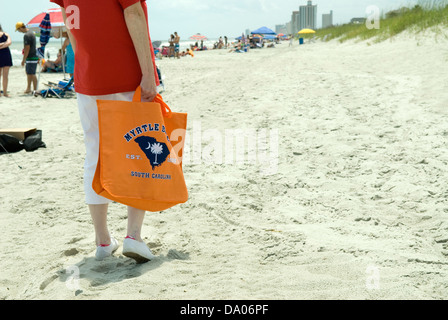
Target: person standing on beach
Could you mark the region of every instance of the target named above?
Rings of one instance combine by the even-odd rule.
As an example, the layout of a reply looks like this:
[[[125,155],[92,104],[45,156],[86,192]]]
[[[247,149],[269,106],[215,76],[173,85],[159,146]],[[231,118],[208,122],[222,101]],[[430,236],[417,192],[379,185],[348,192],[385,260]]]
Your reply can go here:
[[[180,37],[177,32],[174,32],[174,42],[175,58],[176,56],[179,60],[180,58],[179,52],[180,50]]]
[[[68,35],[65,31],[63,34],[63,36],[65,39],[64,43],[62,47],[62,51],[65,52],[66,59],[65,70],[69,75],[70,73],[70,77],[73,78],[74,74],[75,60],[73,48]]]
[[[11,53],[9,47],[12,43],[11,38],[7,33],[4,32],[0,24],[0,83],[2,83],[3,97],[9,97],[7,92],[9,77],[9,69],[13,65]],[[3,83],[1,82],[3,77]],[[0,96],[2,95],[0,92]]]
[[[36,38],[35,33],[27,28],[23,22],[18,22],[16,25],[16,32],[18,31],[24,34],[24,46],[23,59],[21,64],[25,69],[27,76],[27,87],[24,93],[27,94],[32,93],[31,88],[31,84],[33,85],[33,89],[36,90],[37,88],[37,82],[36,71],[39,59],[37,55],[36,48]]]
[[[174,41],[175,37],[172,33],[170,36],[169,43],[169,53],[168,55],[170,58],[175,56],[175,50]]]
[[[142,102],[152,102],[156,96],[159,82],[155,65],[155,59],[148,28],[147,6],[145,0],[49,0],[60,6],[75,55],[76,67],[74,71],[79,113],[84,132],[86,155],[84,170],[84,189],[95,232],[96,252],[96,259],[101,260],[113,254],[118,248],[118,242],[109,232],[107,224],[108,205],[111,201],[96,194],[92,187],[92,183],[97,164],[99,152],[99,137],[97,100],[113,100],[132,101],[136,88],[141,87]],[[147,262],[155,257],[141,238],[141,231],[145,215],[145,211],[127,206],[127,235],[123,242],[123,255],[135,259],[138,263]],[[104,17],[99,24],[98,17]]]

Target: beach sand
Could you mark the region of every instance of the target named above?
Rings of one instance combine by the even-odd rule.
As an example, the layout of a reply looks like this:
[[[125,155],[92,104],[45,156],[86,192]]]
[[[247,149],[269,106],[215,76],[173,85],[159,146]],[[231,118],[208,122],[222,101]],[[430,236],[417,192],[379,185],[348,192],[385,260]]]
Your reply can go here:
[[[206,132],[224,133],[230,129],[256,130],[277,133],[278,143],[272,135],[273,151],[278,150],[278,159],[224,162],[191,157],[183,165],[190,196],[189,202],[160,213],[148,213],[142,230],[146,241],[158,258],[141,266],[121,254],[121,245],[115,255],[101,262],[95,261],[94,231],[84,198],[82,183],[84,151],[83,138],[75,99],[46,99],[20,95],[26,86],[23,68],[15,67],[10,72],[10,99],[0,97],[0,127],[34,127],[42,130],[46,149],[0,156],[0,222],[2,235],[0,239],[0,299],[446,299],[448,287],[448,175],[447,170],[448,108],[448,55],[446,38],[429,32],[423,35],[404,34],[379,44],[353,41],[341,44],[337,41],[288,46],[288,41],[271,49],[253,50],[246,54],[228,53],[225,49],[198,53],[193,57],[157,61],[164,75],[166,87],[164,98],[174,111],[189,112],[189,153],[207,150]],[[126,234],[126,209],[121,204],[111,204],[109,215],[110,232],[121,242]],[[62,75],[45,74],[42,82],[60,80]],[[275,165],[272,172],[265,172],[269,164]],[[202,134],[202,140],[196,139],[194,132]]]

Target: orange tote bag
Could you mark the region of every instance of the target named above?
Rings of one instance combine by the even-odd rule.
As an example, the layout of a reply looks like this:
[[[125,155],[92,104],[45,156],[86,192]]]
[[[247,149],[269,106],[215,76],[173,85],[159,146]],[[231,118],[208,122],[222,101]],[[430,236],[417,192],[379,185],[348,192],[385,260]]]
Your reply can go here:
[[[153,102],[141,102],[141,88],[139,87],[136,91],[132,102],[103,100],[97,100],[98,111],[100,144],[98,164],[92,186],[96,193],[108,199],[139,209],[153,212],[165,210],[188,200],[188,193],[182,169],[182,151],[185,140],[187,113],[173,113],[159,94]]]

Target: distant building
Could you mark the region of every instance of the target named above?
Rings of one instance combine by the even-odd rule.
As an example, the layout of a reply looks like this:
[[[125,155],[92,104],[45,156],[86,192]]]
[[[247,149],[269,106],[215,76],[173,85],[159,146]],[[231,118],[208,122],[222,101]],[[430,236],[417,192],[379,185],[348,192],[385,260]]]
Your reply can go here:
[[[291,19],[291,26],[292,30],[291,30],[293,34],[298,33],[296,32],[300,31],[300,11],[293,11]]]
[[[331,10],[329,14],[323,14],[322,17],[322,28],[327,28],[333,26],[333,11]]]
[[[275,27],[275,31],[277,34],[284,33],[282,34],[287,34],[287,29],[286,25],[276,25]]]
[[[307,5],[299,6],[299,11],[293,11],[291,16],[291,20],[285,24],[285,34],[295,34],[301,30],[305,28],[317,29],[317,5],[313,5],[311,1],[307,1]],[[332,23],[332,10],[331,12],[331,25]]]
[[[306,6],[300,6],[299,15],[300,16],[299,21],[299,31],[302,29],[307,28],[316,29],[317,23],[317,5],[312,5],[312,1],[308,1]]]
[[[293,34],[292,27],[292,26],[291,22],[287,22],[289,23],[286,23],[286,32],[287,30],[286,34],[291,35],[289,34]]]
[[[364,24],[366,22],[366,18],[352,18],[351,21],[352,24]]]

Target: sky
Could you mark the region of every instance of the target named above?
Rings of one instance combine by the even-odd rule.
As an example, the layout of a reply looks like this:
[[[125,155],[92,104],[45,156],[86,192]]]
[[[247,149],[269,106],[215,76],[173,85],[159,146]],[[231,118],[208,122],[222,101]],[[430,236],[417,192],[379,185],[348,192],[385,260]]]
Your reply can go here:
[[[239,36],[248,29],[253,30],[263,26],[274,29],[276,24],[284,24],[290,21],[292,11],[298,10],[299,5],[306,5],[307,0],[147,0],[150,29],[152,40],[167,40],[171,34],[177,31],[182,38],[186,39],[195,33],[201,33],[212,39],[227,35],[230,39]],[[349,22],[352,17],[367,17],[366,8],[372,5],[377,6],[381,11],[386,12],[404,6],[411,6],[416,4],[417,0],[313,0],[313,4],[318,4],[318,28],[322,22],[322,14],[329,13],[333,9],[334,25]],[[4,31],[11,35],[13,41],[22,41],[23,35],[15,32],[15,25],[17,21],[29,22],[33,17],[49,8],[59,7],[48,0],[0,0],[0,22]]]

